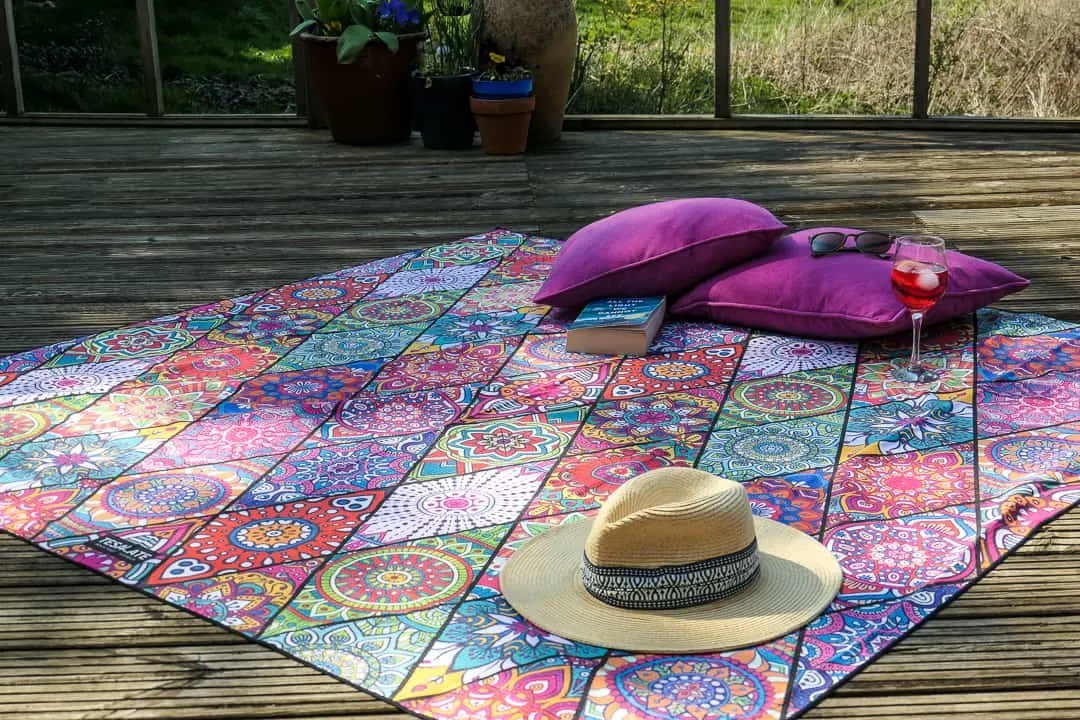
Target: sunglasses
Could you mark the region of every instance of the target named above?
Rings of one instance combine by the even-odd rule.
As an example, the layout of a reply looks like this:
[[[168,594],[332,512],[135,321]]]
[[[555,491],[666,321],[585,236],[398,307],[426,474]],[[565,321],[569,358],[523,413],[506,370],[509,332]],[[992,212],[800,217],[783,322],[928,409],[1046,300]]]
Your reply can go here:
[[[893,236],[878,232],[864,232],[852,235],[839,232],[822,232],[809,237],[813,258],[839,251],[856,251],[868,254],[874,254],[885,259],[894,241]],[[846,247],[847,241],[850,237],[855,237],[855,248]]]

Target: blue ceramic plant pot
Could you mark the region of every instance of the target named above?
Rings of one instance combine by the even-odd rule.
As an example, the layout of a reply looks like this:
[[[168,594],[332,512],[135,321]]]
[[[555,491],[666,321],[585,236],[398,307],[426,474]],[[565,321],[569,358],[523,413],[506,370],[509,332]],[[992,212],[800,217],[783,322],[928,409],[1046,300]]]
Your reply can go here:
[[[473,78],[473,92],[476,97],[484,99],[505,99],[526,97],[531,94],[533,87],[532,77],[519,80],[483,80]]]

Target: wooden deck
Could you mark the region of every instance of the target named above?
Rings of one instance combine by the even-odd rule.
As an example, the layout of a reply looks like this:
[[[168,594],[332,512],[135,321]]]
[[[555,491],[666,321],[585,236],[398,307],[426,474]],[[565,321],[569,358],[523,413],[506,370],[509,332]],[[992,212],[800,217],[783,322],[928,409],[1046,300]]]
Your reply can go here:
[[[810,133],[570,133],[557,149],[523,158],[493,159],[476,152],[443,153],[412,147],[354,149],[334,146],[324,134],[299,130],[34,128],[0,126],[0,354],[18,351],[500,226],[561,236],[606,213],[646,201],[692,195],[735,195],[764,204],[792,225],[838,224],[942,234],[956,247],[1003,263],[1034,280],[1033,286],[1001,306],[1080,320],[1080,135],[822,132]],[[0,540],[0,718],[401,718],[395,709],[299,664],[10,538]],[[967,594],[808,714],[807,718],[1013,718],[1047,720],[1080,717],[1080,517],[1080,510],[1058,520]]]

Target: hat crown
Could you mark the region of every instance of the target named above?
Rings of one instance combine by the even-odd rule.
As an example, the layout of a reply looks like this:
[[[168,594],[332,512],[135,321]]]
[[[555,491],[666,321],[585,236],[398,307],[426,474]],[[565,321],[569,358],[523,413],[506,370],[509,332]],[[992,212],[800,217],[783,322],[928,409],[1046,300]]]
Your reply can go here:
[[[618,488],[601,508],[586,543],[585,555],[592,564],[609,567],[654,568],[699,562],[738,552],[753,543],[755,537],[752,511],[744,488],[740,484],[699,470],[688,468],[661,468],[634,478]]]

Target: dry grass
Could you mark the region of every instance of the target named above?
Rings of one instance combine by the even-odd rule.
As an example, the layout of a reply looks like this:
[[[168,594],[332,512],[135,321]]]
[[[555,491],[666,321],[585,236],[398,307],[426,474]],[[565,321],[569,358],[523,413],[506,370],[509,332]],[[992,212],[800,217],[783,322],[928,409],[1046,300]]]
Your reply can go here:
[[[789,112],[850,112],[909,113],[914,45],[914,13],[912,0],[891,0],[854,7],[811,1],[792,9],[790,23],[774,24],[765,33],[742,32],[733,44],[733,104],[742,111],[753,111],[760,105]],[[1075,0],[947,0],[935,4],[932,64],[931,113],[945,115],[1064,117],[1080,115],[1080,16],[1075,11]],[[774,97],[761,97],[762,88],[772,89]]]
[[[736,112],[909,114],[911,106],[914,41],[914,2],[910,0],[737,0],[739,11],[733,29],[732,105]],[[931,114],[1031,117],[1080,117],[1080,13],[1076,12],[1078,0],[937,0],[934,5]],[[657,96],[665,95],[664,112],[711,113],[711,32],[695,23],[682,49],[678,58],[667,61],[679,71],[661,91],[657,40],[626,28],[598,43],[581,78],[574,112],[657,112]],[[711,14],[711,0],[687,0],[685,5],[699,7],[698,17]]]

